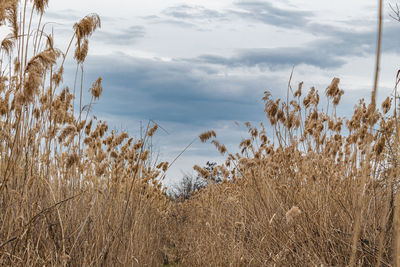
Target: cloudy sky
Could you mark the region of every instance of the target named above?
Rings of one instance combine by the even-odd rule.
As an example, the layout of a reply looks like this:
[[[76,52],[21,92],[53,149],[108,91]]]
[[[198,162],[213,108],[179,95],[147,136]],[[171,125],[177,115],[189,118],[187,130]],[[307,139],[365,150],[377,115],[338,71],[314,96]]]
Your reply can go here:
[[[85,67],[85,83],[88,87],[99,76],[103,77],[104,92],[93,112],[100,118],[108,120],[113,129],[129,131],[131,135],[138,136],[141,123],[145,126],[148,120],[154,120],[164,128],[154,139],[154,150],[161,160],[171,161],[184,147],[205,130],[214,129],[220,141],[226,144],[231,152],[235,152],[242,137],[247,137],[245,128],[234,123],[249,121],[255,124],[266,122],[261,99],[265,90],[270,90],[275,98],[285,94],[290,73],[294,66],[293,85],[303,80],[305,87],[315,86],[322,94],[334,76],[341,78],[341,88],[345,90],[344,100],[340,108],[340,113],[349,115],[358,98],[369,98],[372,86],[376,44],[377,0],[336,0],[332,6],[332,1],[318,0],[247,1],[233,0],[193,0],[189,1],[169,0],[130,1],[124,0],[103,1],[95,0],[83,0],[50,1],[46,20],[52,22],[58,46],[64,49],[72,33],[72,24],[90,12],[98,13],[102,19],[102,28],[95,33],[90,43],[90,51]],[[379,92],[379,100],[392,93],[394,78],[400,63],[400,24],[389,17],[389,2],[385,2],[385,12],[382,67]],[[174,181],[182,177],[182,172],[191,173],[193,164],[204,165],[208,160],[221,162],[222,159],[211,145],[196,142],[175,164],[168,173],[168,181]],[[64,83],[72,83],[74,70],[71,66]]]

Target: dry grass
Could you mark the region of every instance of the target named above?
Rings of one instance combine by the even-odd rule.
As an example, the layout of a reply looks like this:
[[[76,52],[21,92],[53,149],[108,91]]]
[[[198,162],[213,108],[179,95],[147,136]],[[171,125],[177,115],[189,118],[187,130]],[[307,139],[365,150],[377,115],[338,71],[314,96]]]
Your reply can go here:
[[[353,116],[347,120],[337,117],[336,109],[343,94],[338,77],[324,91],[329,104],[323,110],[320,106],[320,96],[314,87],[303,96],[302,82],[294,93],[289,85],[286,101],[274,100],[267,91],[264,97],[266,114],[274,135],[268,137],[263,124],[256,128],[247,123],[249,138],[240,142],[241,153],[228,154],[226,163],[213,169],[226,178],[221,184],[214,183],[185,201],[172,200],[166,196],[158,179],[168,170],[169,163],[160,162],[155,169],[149,166],[147,143],[158,128],[149,124],[145,136],[140,139],[130,138],[127,133],[109,132],[106,123],[90,117],[89,111],[93,101],[99,98],[103,90],[100,77],[90,89],[92,100],[85,107],[82,102],[82,88],[62,88],[63,65],[70,49],[75,45],[74,56],[78,70],[82,67],[89,49],[89,37],[101,25],[98,15],[89,15],[73,26],[74,34],[65,53],[54,47],[52,38],[41,24],[47,1],[23,1],[9,0],[0,2],[0,25],[11,28],[10,33],[0,44],[0,85],[0,264],[11,266],[159,266],[164,264],[186,266],[341,266],[349,265],[373,266],[394,266],[400,256],[399,249],[398,189],[399,127],[396,111],[397,103],[391,109],[392,99],[387,98],[382,105],[382,113],[375,105],[376,85],[369,106],[362,99],[355,107]],[[200,135],[201,142],[211,141],[222,154],[228,153],[226,147],[218,142],[214,130]],[[196,170],[205,177],[214,175],[207,170],[195,165]]]
[[[149,125],[148,134],[143,140],[129,138],[128,134],[109,132],[106,123],[90,118],[89,111],[93,101],[99,98],[102,92],[101,78],[94,82],[90,90],[93,100],[84,107],[82,101],[82,87],[72,91],[68,88],[62,88],[63,65],[70,49],[75,44],[74,59],[81,68],[88,52],[88,37],[101,25],[98,15],[89,15],[73,26],[74,33],[66,53],[54,48],[52,35],[46,34],[41,24],[42,16],[48,1],[11,1],[1,2],[0,17],[3,27],[11,26],[11,32],[2,43],[1,51],[0,98],[1,105],[0,124],[0,207],[0,265],[19,266],[88,266],[111,265],[154,265],[164,260],[160,249],[163,237],[153,234],[161,231],[168,206],[167,200],[156,177],[166,170],[167,163],[160,164],[160,170],[148,167],[146,144],[156,128]],[[74,100],[79,99],[80,110],[74,110]]]

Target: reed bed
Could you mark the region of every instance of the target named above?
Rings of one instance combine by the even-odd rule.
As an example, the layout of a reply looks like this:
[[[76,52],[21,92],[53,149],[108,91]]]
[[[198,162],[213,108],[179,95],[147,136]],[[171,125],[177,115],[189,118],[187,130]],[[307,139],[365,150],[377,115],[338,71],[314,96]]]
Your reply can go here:
[[[158,126],[149,122],[143,138],[133,138],[124,132],[109,131],[107,123],[96,119],[90,112],[92,104],[102,95],[102,78],[92,82],[90,103],[83,103],[82,91],[87,89],[78,85],[71,89],[63,86],[64,63],[71,52],[75,60],[78,80],[82,79],[85,59],[88,53],[90,36],[102,25],[97,14],[89,14],[73,26],[71,41],[64,52],[54,47],[53,37],[42,22],[48,2],[44,0],[25,1],[5,0],[0,3],[0,27],[9,28],[9,33],[0,45],[0,265],[5,266],[342,266],[398,266],[400,254],[398,177],[399,129],[397,95],[388,98],[379,106],[376,102],[380,50],[377,54],[376,82],[369,105],[363,99],[356,103],[353,115],[348,119],[338,117],[336,111],[343,95],[338,78],[334,78],[322,95],[314,88],[305,91],[301,82],[294,90],[289,83],[287,99],[274,99],[268,91],[263,97],[268,126],[246,124],[250,136],[240,143],[240,153],[231,154],[217,139],[217,134],[212,131],[200,135],[201,142],[211,142],[226,158],[226,162],[210,170],[197,166],[193,168],[206,179],[219,175],[224,181],[211,183],[203,189],[192,193],[188,199],[176,199],[168,196],[160,181],[168,169],[168,162],[160,162],[154,167],[150,163],[148,145]],[[320,97],[326,97],[328,105],[321,108]],[[274,131],[270,137],[267,133],[267,126]],[[397,76],[395,91],[400,80]]]

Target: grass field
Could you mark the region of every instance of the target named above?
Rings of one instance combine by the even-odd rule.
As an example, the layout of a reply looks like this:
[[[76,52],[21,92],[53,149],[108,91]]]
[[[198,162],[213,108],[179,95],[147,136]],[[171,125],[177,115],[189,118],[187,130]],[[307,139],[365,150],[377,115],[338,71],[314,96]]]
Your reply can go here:
[[[301,84],[287,88],[287,99],[273,99],[268,91],[263,97],[268,126],[246,124],[249,134],[240,144],[241,153],[231,154],[217,140],[217,133],[211,131],[200,135],[201,141],[213,143],[226,158],[226,163],[213,169],[225,179],[196,192],[187,200],[173,199],[166,194],[160,179],[168,169],[169,162],[160,162],[154,169],[149,162],[148,143],[158,127],[149,122],[144,138],[131,138],[127,133],[108,131],[107,123],[96,119],[90,113],[92,102],[100,97],[103,89],[101,77],[92,83],[90,103],[82,103],[82,86],[71,88],[62,87],[65,60],[69,56],[74,58],[78,69],[82,68],[88,52],[89,38],[102,23],[96,14],[88,15],[73,26],[71,42],[65,52],[54,47],[53,35],[46,32],[41,22],[48,4],[46,0],[25,1],[3,0],[0,4],[0,27],[9,30],[9,35],[0,43],[0,265],[5,266],[306,266],[400,266],[400,227],[398,179],[400,170],[398,165],[400,141],[397,96],[376,104],[381,29],[378,34],[377,68],[375,81],[370,100],[356,102],[353,115],[348,119],[336,117],[336,110],[343,94],[339,78],[334,78],[322,96],[313,88],[306,90]],[[204,168],[195,165],[196,170],[206,178],[214,175]],[[328,105],[321,108],[320,100],[326,97]],[[273,129],[273,136],[267,136],[266,127]]]

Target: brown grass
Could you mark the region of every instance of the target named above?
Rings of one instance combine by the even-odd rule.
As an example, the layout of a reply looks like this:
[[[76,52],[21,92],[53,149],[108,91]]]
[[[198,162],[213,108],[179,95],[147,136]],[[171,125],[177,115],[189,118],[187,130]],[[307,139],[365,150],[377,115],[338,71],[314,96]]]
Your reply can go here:
[[[266,91],[264,98],[266,115],[274,134],[268,137],[265,125],[255,127],[247,123],[249,137],[240,143],[241,153],[229,154],[225,146],[217,142],[214,130],[200,135],[201,142],[211,141],[222,154],[227,154],[227,161],[212,172],[195,165],[196,170],[206,178],[219,173],[226,178],[221,184],[213,183],[184,201],[168,198],[158,179],[164,176],[170,164],[162,162],[152,169],[149,159],[148,142],[159,126],[149,124],[143,138],[130,138],[127,133],[110,132],[106,123],[91,117],[89,113],[92,102],[100,97],[103,90],[101,77],[93,83],[91,101],[84,107],[82,101],[82,85],[78,90],[61,87],[65,59],[74,42],[77,70],[82,67],[89,50],[89,38],[101,24],[98,15],[89,15],[74,25],[72,39],[66,51],[62,52],[53,46],[53,36],[44,32],[41,22],[48,1],[27,1],[8,0],[0,2],[0,26],[11,28],[10,33],[1,43],[0,54],[0,265],[9,266],[158,266],[162,265],[193,266],[386,266],[397,265],[399,257],[398,180],[399,137],[396,102],[391,108],[392,98],[387,98],[382,105],[383,114],[375,107],[376,83],[369,106],[362,100],[358,102],[350,119],[337,117],[336,109],[343,94],[338,77],[325,90],[328,108],[321,109],[319,92],[314,87],[305,93],[301,82],[297,90],[284,101],[276,100]],[[74,110],[74,101],[79,98],[79,111]]]

